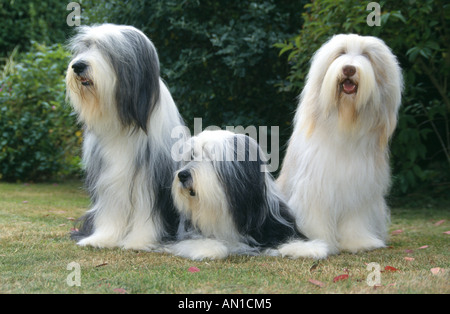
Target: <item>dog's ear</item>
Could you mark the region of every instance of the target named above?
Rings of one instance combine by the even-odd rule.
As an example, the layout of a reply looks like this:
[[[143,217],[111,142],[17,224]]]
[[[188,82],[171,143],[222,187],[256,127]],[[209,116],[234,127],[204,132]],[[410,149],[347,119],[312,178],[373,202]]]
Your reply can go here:
[[[396,129],[398,117],[398,111],[401,104],[402,94],[404,87],[403,75],[398,61],[396,57],[380,38],[372,38],[379,45],[375,45],[370,49],[373,51],[371,55],[372,64],[375,74],[380,85],[381,95],[379,119],[378,125],[379,137],[379,144],[381,149],[386,149],[388,142]]]
[[[218,162],[216,171],[224,189],[233,219],[240,233],[248,235],[262,224],[266,216],[267,207],[265,173],[261,170],[264,162],[261,158],[261,153],[257,143],[249,137],[244,135],[235,135],[228,140],[224,161]],[[234,157],[230,161],[230,149],[233,153]]]
[[[382,121],[377,129],[379,138],[378,142],[380,149],[384,151],[386,149],[387,149],[389,139],[390,139],[396,127],[397,123],[397,114],[394,112],[390,112],[386,118],[385,116],[385,121]]]
[[[156,50],[150,40],[142,33],[132,28],[121,30],[122,34],[126,39],[128,45],[120,55],[120,59],[116,58],[112,59],[112,64],[116,72],[118,80],[116,83],[116,99],[119,118],[124,126],[133,126],[147,132],[147,125],[151,114],[158,102],[160,95],[160,84],[159,80],[160,74],[159,62]]]

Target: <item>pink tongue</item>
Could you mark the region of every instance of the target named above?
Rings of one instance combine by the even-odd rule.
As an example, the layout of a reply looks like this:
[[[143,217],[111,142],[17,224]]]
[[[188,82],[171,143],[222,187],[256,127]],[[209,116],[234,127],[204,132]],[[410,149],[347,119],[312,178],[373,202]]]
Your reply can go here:
[[[353,93],[355,91],[356,87],[356,85],[349,80],[348,79],[344,81],[343,86],[344,92],[349,93]]]

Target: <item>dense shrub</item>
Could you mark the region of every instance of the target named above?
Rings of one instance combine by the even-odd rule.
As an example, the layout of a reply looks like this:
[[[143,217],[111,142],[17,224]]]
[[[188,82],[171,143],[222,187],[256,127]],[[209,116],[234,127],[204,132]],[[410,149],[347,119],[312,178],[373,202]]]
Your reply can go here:
[[[4,57],[18,45],[21,51],[27,51],[32,40],[47,44],[62,43],[69,35],[72,30],[67,26],[66,19],[68,12],[66,8],[69,1],[49,0],[30,1],[28,0],[9,0],[5,1],[1,0],[0,5],[0,57]]]
[[[0,178],[7,181],[26,180],[41,180],[76,174],[79,167],[78,156],[79,139],[81,135],[77,127],[76,119],[72,116],[70,107],[65,104],[64,72],[68,61],[68,55],[61,45],[46,46],[34,43],[30,51],[18,56],[18,60],[10,58],[2,74],[0,82]]]

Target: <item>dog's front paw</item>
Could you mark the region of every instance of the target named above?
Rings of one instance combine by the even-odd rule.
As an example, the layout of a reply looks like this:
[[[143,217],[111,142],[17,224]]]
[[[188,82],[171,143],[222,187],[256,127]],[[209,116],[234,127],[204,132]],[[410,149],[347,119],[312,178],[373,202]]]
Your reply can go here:
[[[352,253],[356,253],[362,251],[366,251],[386,247],[386,245],[384,241],[380,239],[373,237],[353,237],[355,238],[341,239],[340,244],[340,251],[347,251]]]
[[[82,246],[91,246],[97,248],[108,248],[117,247],[118,245],[117,240],[114,238],[102,235],[96,234],[94,232],[94,234],[81,240],[77,243],[77,245]]]
[[[180,242],[173,245],[168,249],[172,254],[186,258],[194,260],[213,259],[222,259],[228,256],[229,252],[227,246],[223,243],[219,241],[212,239],[195,239],[191,240],[185,240]]]

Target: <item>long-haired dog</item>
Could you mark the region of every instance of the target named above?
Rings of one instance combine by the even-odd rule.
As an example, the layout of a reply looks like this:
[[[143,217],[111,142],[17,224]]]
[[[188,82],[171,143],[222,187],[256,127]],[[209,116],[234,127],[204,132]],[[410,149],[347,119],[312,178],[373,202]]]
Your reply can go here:
[[[286,256],[294,258],[300,257],[323,258],[327,256],[327,245],[322,241],[310,241],[296,228],[294,219],[280,195],[270,173],[265,171],[264,155],[256,141],[245,135],[220,130],[218,131],[205,131],[188,141],[185,151],[185,165],[176,172],[172,188],[173,197],[177,208],[200,235],[174,244],[170,249],[173,254],[196,260],[205,258],[216,259],[224,258],[230,254],[256,254],[261,253]]]
[[[86,172],[86,184],[91,197],[92,207],[83,218],[81,227],[71,235],[82,246],[88,245],[96,247],[121,247],[127,249],[145,250],[154,248],[161,240],[173,238],[177,232],[179,216],[173,204],[171,193],[171,185],[174,173],[178,167],[171,157],[170,151],[174,141],[171,137],[171,130],[175,127],[184,124],[169,91],[159,76],[159,61],[154,45],[142,32],[133,27],[108,24],[80,27],[78,33],[70,42],[70,48],[73,53],[73,58],[68,67],[66,79],[67,97],[84,126],[83,160]]]
[[[334,254],[342,250],[353,252],[373,249],[385,246],[389,214],[385,199],[390,183],[390,176],[388,142],[395,129],[403,84],[401,70],[395,57],[382,40],[374,37],[366,37],[350,34],[334,36],[315,53],[295,117],[293,133],[291,137],[278,181],[280,187],[289,205],[294,211],[299,226],[309,238],[326,240]]]

